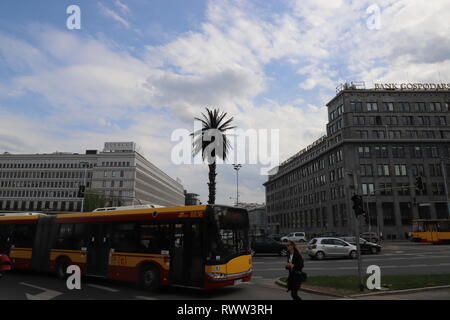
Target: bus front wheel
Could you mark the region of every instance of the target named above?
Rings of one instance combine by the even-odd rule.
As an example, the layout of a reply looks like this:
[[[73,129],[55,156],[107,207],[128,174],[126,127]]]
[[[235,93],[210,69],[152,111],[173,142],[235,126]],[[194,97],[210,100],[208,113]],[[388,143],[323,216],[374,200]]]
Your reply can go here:
[[[153,291],[158,289],[160,286],[160,274],[159,269],[152,265],[148,265],[144,267],[143,268],[141,272],[140,283],[143,288],[147,290]]]

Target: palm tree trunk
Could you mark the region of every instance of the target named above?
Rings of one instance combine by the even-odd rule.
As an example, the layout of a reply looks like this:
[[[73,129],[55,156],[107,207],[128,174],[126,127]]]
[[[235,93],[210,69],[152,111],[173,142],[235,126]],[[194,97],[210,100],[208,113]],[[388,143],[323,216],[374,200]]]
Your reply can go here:
[[[209,197],[208,204],[212,204],[211,205],[215,204],[216,190],[216,164],[215,162],[209,165],[209,181],[208,185],[209,191]]]

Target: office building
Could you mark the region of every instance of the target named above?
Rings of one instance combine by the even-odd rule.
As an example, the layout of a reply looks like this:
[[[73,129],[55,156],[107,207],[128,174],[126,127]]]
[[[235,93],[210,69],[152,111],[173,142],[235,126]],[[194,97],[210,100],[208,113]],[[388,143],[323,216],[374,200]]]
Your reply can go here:
[[[355,222],[351,198],[354,193],[362,195],[368,216],[367,222],[362,219],[362,232],[369,231],[381,233],[385,239],[404,239],[412,229],[412,220],[418,218],[449,218],[447,203],[447,189],[450,171],[450,92],[448,85],[412,84],[402,84],[376,85],[374,89],[366,89],[364,83],[338,86],[336,96],[327,103],[328,113],[328,122],[325,135],[281,164],[277,173],[270,176],[266,184],[266,200],[269,223],[280,226],[280,232],[305,231],[311,236],[327,233],[353,234]],[[419,176],[424,181],[424,190],[419,191],[413,186]]]
[[[91,150],[86,150],[85,154],[58,152],[46,154],[11,154],[6,152],[0,155],[0,211],[26,211],[63,212],[82,211],[82,198],[77,197],[78,190],[80,185],[85,185],[88,193],[94,190],[108,199],[108,205],[154,204],[164,206],[184,205],[185,200],[182,186],[180,182],[171,178],[136,151],[134,142],[106,142],[103,151]]]

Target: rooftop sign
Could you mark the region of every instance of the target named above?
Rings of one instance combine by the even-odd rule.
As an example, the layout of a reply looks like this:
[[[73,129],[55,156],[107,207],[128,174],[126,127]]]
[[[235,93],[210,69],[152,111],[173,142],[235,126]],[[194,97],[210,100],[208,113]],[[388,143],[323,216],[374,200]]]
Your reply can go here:
[[[438,90],[450,90],[450,83],[384,83],[386,84],[375,83],[375,90],[429,90],[429,91],[433,90],[437,91]]]

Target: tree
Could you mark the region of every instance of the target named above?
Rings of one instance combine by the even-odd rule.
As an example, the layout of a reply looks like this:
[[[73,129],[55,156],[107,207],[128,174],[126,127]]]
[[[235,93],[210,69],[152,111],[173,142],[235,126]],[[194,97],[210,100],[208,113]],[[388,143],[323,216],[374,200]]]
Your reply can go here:
[[[209,168],[209,184],[208,182],[209,195],[208,204],[214,204],[216,195],[216,160],[218,156],[221,160],[226,160],[230,145],[225,132],[236,127],[230,125],[233,120],[233,116],[227,120],[225,118],[227,113],[217,109],[211,110],[206,107],[206,115],[202,112],[202,118],[194,118],[202,123],[202,128],[191,134],[193,138],[193,155],[195,156],[201,152],[203,160],[207,161]]]
[[[88,190],[90,191],[85,193],[84,207],[84,211],[86,212],[90,212],[96,209],[97,208],[105,207],[108,200],[103,194],[96,190]]]

